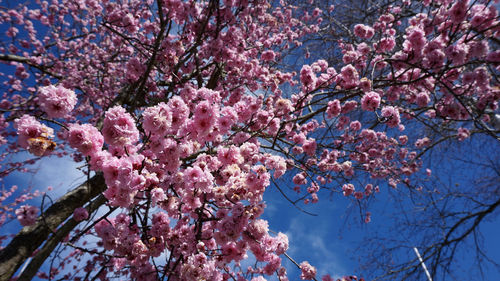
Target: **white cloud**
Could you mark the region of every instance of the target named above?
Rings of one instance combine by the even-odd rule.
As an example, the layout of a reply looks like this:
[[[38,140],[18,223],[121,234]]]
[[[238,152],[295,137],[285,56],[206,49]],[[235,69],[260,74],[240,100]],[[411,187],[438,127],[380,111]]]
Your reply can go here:
[[[337,241],[336,233],[331,231],[331,226],[328,222],[318,223],[321,219],[319,218],[309,219],[299,216],[292,219],[289,228],[286,233],[289,237],[290,247],[288,254],[299,264],[305,260],[317,268],[319,278],[323,275],[330,274],[334,277],[341,276],[347,274],[342,257],[344,256],[343,249]],[[290,262],[286,264],[288,268],[295,266]],[[298,270],[293,271],[298,272]]]

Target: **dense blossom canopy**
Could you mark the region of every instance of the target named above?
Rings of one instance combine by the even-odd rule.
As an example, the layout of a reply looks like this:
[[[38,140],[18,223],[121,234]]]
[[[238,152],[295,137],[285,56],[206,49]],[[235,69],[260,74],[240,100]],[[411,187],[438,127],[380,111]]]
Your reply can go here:
[[[38,157],[69,155],[84,164],[90,185],[102,178],[104,183],[92,185],[98,191],[85,201],[77,201],[70,211],[49,213],[60,220],[45,236],[60,230],[66,240],[53,238],[71,249],[62,263],[87,262],[61,278],[82,280],[94,275],[104,280],[119,276],[142,280],[264,280],[272,275],[287,281],[287,273],[282,261],[290,244],[285,234],[273,232],[267,221],[260,218],[266,207],[262,196],[271,183],[283,178],[305,203],[321,201],[321,190],[330,190],[356,200],[365,200],[381,190],[377,184],[381,179],[394,188],[411,183],[411,177],[422,170],[421,156],[439,140],[423,130],[413,132],[411,128],[442,128],[442,137],[462,141],[472,134],[484,134],[499,141],[498,116],[500,52],[496,47],[500,38],[498,10],[492,1],[445,0],[397,1],[378,11],[379,17],[372,23],[356,23],[346,28],[351,36],[337,40],[342,63],[333,66],[323,59],[305,61],[304,65],[293,65],[294,58],[309,56],[302,47],[324,27],[323,23],[335,9],[323,10],[260,0],[189,1],[173,0],[81,1],[55,0],[22,5],[14,4],[0,10],[0,24],[7,38],[0,47],[3,88],[1,107],[2,178],[32,163],[10,161],[9,154],[26,150]],[[7,206],[9,192],[2,193],[0,215],[16,217],[28,232],[44,224],[46,218],[33,206],[23,204],[27,197]],[[14,260],[8,273],[0,273],[0,280],[8,280],[32,252],[36,260],[39,244],[18,255],[12,242],[3,249],[1,263]],[[297,264],[303,279],[319,279],[316,268],[306,261]],[[43,279],[60,274],[56,265],[49,273],[38,273]],[[102,203],[108,208],[94,216]],[[369,223],[370,212],[361,216]],[[96,235],[97,243],[85,240]],[[328,274],[322,280],[333,280]]]

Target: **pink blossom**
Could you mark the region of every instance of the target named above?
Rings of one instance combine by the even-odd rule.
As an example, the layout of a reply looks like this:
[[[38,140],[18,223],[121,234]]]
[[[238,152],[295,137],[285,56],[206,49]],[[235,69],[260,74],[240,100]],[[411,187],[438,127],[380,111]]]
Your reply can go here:
[[[23,115],[22,117],[14,120],[14,127],[17,131],[18,137],[18,144],[22,147],[39,156],[43,155],[51,149],[47,146],[52,144],[49,138],[53,137],[53,129],[44,125],[39,122],[32,116],[27,115]]]
[[[77,98],[75,92],[71,90],[67,89],[62,86],[57,86],[49,85],[51,86],[41,87],[38,93],[38,98],[40,106],[47,114],[51,118],[62,118],[66,116],[73,109],[77,102]]]
[[[380,104],[381,99],[379,94],[375,92],[371,91],[371,92],[366,93],[361,100],[361,106],[363,110],[370,111],[375,111],[378,107]]]
[[[300,264],[301,274],[300,278],[303,280],[310,280],[315,278],[316,274],[316,268],[310,265],[307,261],[304,261]]]
[[[382,107],[381,116],[386,118],[386,124],[390,127],[395,127],[399,126],[400,122],[400,115],[398,110],[394,107],[390,106],[387,106],[383,108]]]
[[[463,141],[464,140],[470,136],[470,133],[468,129],[464,128],[458,128],[458,132],[457,136],[459,141]]]
[[[355,35],[361,38],[366,39],[370,39],[374,34],[374,29],[371,27],[361,24],[357,24],[356,26],[355,24],[354,31]]]
[[[429,138],[425,137],[420,139],[419,139],[415,142],[415,146],[418,148],[422,148],[428,146],[431,142],[431,140]]]
[[[126,77],[129,81],[133,82],[137,81],[144,72],[146,70],[146,66],[141,63],[137,57],[132,57],[128,62],[126,65]]]
[[[311,90],[315,87],[316,81],[317,78],[312,69],[309,65],[304,65],[301,70],[300,73],[300,80],[303,85],[304,89]]]
[[[137,26],[139,21],[133,15],[129,13],[128,13],[123,17],[121,18],[123,26],[124,26],[129,33],[133,33],[137,31],[138,27]]]
[[[327,115],[327,118],[332,119],[330,118],[336,117],[340,114],[341,110],[341,108],[340,101],[336,99],[328,102],[328,106],[326,111]]]
[[[163,189],[161,188],[153,188],[151,191],[151,193],[152,205],[155,206],[159,203],[166,200],[167,198],[167,197]]]
[[[257,240],[261,240],[265,235],[267,235],[269,230],[268,223],[266,220],[259,219],[254,221],[247,226],[247,230],[252,238]]]
[[[364,192],[366,196],[368,196],[372,193],[373,189],[373,185],[372,184],[368,184],[365,186],[365,190]]]
[[[289,99],[285,99],[281,98],[276,101],[275,108],[277,112],[283,114],[287,114],[294,110],[292,103]]]
[[[366,43],[364,42],[359,44],[358,43],[357,50],[358,52],[364,56],[368,55],[371,51],[371,47]]]
[[[343,195],[347,197],[348,196],[349,196],[354,193],[355,189],[354,185],[352,184],[344,184],[342,188],[343,194]]]
[[[33,225],[36,221],[39,210],[38,208],[30,205],[23,205],[14,211],[21,225],[26,226]]]
[[[356,131],[360,130],[362,125],[361,124],[359,121],[354,121],[352,122],[351,122],[349,126],[350,128],[351,129],[349,130]]]
[[[170,225],[169,227],[170,220],[168,214],[164,212],[160,212],[153,214],[152,222],[151,235],[158,237],[167,236],[170,230]]]
[[[371,80],[370,80],[365,77],[364,77],[360,80],[359,87],[365,92],[371,91],[370,90],[372,86]]]
[[[102,134],[103,134],[105,142],[111,145],[116,146],[122,146],[132,144],[138,141],[139,137],[139,132],[135,126],[135,122],[131,115],[121,106],[116,106],[111,108],[106,112],[103,124]]]
[[[85,124],[81,125],[77,124],[73,124],[69,126],[69,130],[67,139],[71,147],[76,149],[85,156],[90,156],[100,151],[102,148],[104,141],[104,139],[100,132],[93,126],[89,124]]]
[[[323,275],[321,280],[324,281],[334,281],[334,279],[328,274],[324,275]]]
[[[493,51],[489,53],[488,54],[486,58],[488,61],[496,63],[500,63],[500,50],[496,50],[498,51]]]
[[[371,221],[371,214],[370,212],[366,212],[365,217],[365,218],[364,222],[366,223],[370,223]]]
[[[421,92],[417,94],[416,101],[417,105],[421,107],[425,107],[430,102],[430,98],[428,93],[424,92]]]
[[[277,255],[281,255],[283,254],[288,250],[289,246],[289,242],[288,237],[286,234],[279,232],[277,236],[274,239],[274,245],[276,249],[275,251]]]
[[[88,219],[89,215],[89,214],[86,208],[80,207],[78,208],[76,208],[73,213],[73,219],[78,222]]]
[[[15,27],[9,27],[7,31],[4,33],[9,37],[14,37],[18,34],[19,30]]]
[[[236,122],[237,122],[238,118],[237,114],[232,107],[225,107],[221,109],[219,119],[218,117],[217,123],[217,127],[221,133],[222,134],[224,134],[230,130],[232,125]]]
[[[346,66],[344,66],[341,70],[341,72],[342,86],[348,89],[351,88],[355,87],[359,81],[359,75],[356,69],[350,64]]]
[[[303,185],[307,184],[307,180],[304,173],[298,173],[300,174],[296,174],[293,178],[293,183],[297,185]]]
[[[315,139],[311,139],[313,138],[306,140],[302,146],[302,149],[303,147],[305,153],[310,156],[314,156],[315,154],[316,149],[317,145]]]
[[[363,192],[356,191],[358,192],[354,192],[354,195],[355,199],[359,200],[363,198],[364,195]]]
[[[157,138],[166,135],[171,129],[172,118],[172,114],[169,107],[164,103],[162,102],[157,105],[152,107],[148,107],[143,113],[143,127],[146,133],[151,135],[152,138]]]
[[[446,51],[447,58],[453,62],[453,64],[458,65],[465,63],[466,57],[468,53],[468,46],[464,44],[456,44],[458,45],[454,45],[447,48]]]
[[[261,58],[264,61],[274,61],[275,57],[275,53],[271,50],[267,50],[262,53]]]
[[[343,113],[345,114],[350,112],[357,108],[358,104],[358,102],[354,100],[349,100],[351,101],[346,101],[342,107],[341,113]]]
[[[467,12],[468,4],[469,0],[459,0],[452,6],[448,13],[452,22],[455,24],[461,23],[465,18],[467,14]]]
[[[171,123],[172,129],[172,130],[176,130],[183,126],[185,123],[189,115],[189,109],[188,107],[182,98],[178,96],[174,96],[169,100],[168,105],[172,113]]]
[[[487,41],[482,40],[480,41],[471,41],[469,44],[469,54],[473,57],[479,58],[483,58],[489,51],[489,46]]]
[[[377,51],[380,52],[388,52],[394,49],[394,48],[396,44],[395,39],[392,37],[384,37],[379,41]]]

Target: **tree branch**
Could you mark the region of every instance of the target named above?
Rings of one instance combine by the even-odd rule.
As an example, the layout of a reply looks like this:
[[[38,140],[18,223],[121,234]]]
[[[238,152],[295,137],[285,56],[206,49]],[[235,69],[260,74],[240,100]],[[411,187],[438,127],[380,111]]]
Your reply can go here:
[[[105,190],[106,186],[102,175],[98,174],[75,189],[62,196],[58,201],[51,206],[44,212],[43,217],[39,217],[34,225],[24,227],[11,241],[5,248],[0,251],[0,281],[6,281],[10,279],[27,258],[31,256],[36,249],[44,242],[52,231],[56,229],[73,213],[74,209],[82,206]]]
[[[58,244],[80,223],[71,218],[62,226],[62,227],[58,229],[54,235],[52,235],[39,251],[38,251],[24,271],[22,272],[17,281],[28,281],[32,279],[39,269],[43,263],[50,255]],[[89,215],[95,211],[107,201],[107,200],[102,194],[95,199],[95,200],[91,202],[87,208]]]

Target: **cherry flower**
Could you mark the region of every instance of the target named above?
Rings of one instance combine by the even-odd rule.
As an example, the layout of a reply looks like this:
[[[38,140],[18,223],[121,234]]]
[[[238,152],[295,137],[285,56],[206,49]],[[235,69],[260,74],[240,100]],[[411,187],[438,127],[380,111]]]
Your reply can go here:
[[[331,118],[339,116],[339,115],[341,112],[341,108],[340,101],[336,99],[332,101],[330,101],[328,102],[328,106],[326,111],[327,115],[327,118],[331,119]]]
[[[348,196],[349,196],[354,193],[355,189],[353,184],[344,184],[342,188],[343,192],[343,195],[347,197]]]
[[[104,137],[105,142],[111,145],[116,146],[122,146],[132,144],[138,141],[139,137],[139,132],[135,126],[135,122],[131,115],[125,111],[124,107],[116,106],[111,108],[106,112],[105,117],[103,123],[102,133]]]
[[[275,53],[271,50],[267,50],[262,53],[261,58],[264,61],[274,61],[275,57]]]
[[[51,85],[40,88],[38,94],[38,98],[40,106],[47,114],[51,118],[61,118],[66,117],[67,114],[72,111],[75,106],[77,102],[77,98],[75,92],[64,87],[60,85],[57,86]]]
[[[453,5],[449,11],[449,15],[451,20],[454,24],[458,24],[462,22],[465,18],[467,14],[467,12],[468,4],[469,0],[459,0]]]
[[[464,128],[460,128],[457,130],[458,132],[457,136],[459,141],[463,141],[470,136],[470,133],[468,129]]]
[[[371,27],[367,26],[363,24],[358,24],[354,26],[354,31],[355,35],[361,38],[365,39],[369,39],[373,37],[374,33],[374,29]]]
[[[311,90],[315,87],[317,78],[312,69],[309,65],[304,65],[301,70],[300,73],[300,79],[303,86],[305,90]]]
[[[358,72],[355,68],[355,67],[350,64],[346,66],[344,66],[341,70],[341,75],[342,83],[341,83],[344,88],[349,89],[354,87],[358,84],[359,80],[359,76]]]
[[[126,65],[126,70],[127,70],[126,74],[126,78],[130,81],[134,82],[137,81],[144,72],[146,69],[145,65],[144,65],[140,62],[138,58],[134,57],[129,60],[129,61]]]
[[[316,268],[310,265],[307,261],[303,261],[300,265],[301,273],[300,278],[303,280],[310,280],[315,278],[316,274]]]
[[[379,107],[381,99],[379,94],[375,92],[371,91],[371,92],[366,93],[361,100],[361,106],[363,110],[370,111],[374,111]]]
[[[36,221],[37,215],[39,211],[40,210],[36,207],[29,205],[23,205],[14,211],[20,223],[24,226],[28,226],[33,225]]]
[[[70,125],[67,139],[70,145],[75,148],[81,153],[86,156],[91,156],[95,154],[101,150],[104,143],[104,139],[100,132],[93,126],[89,124],[81,124],[83,125],[75,124]]]
[[[73,217],[75,221],[80,222],[80,221],[88,219],[89,215],[89,214],[86,208],[80,207],[78,208],[76,208],[73,213]]]
[[[396,44],[394,37],[384,37],[384,38],[380,40],[377,46],[377,51],[380,52],[387,52],[392,51]]]
[[[430,102],[430,98],[428,93],[424,92],[421,92],[417,94],[416,101],[417,105],[421,107],[428,106],[426,105]]]
[[[23,115],[22,117],[14,120],[14,127],[16,128],[18,136],[18,144],[32,153],[38,156],[44,155],[49,152],[55,148],[55,143],[49,140],[49,138],[53,137],[53,129],[44,125],[39,122],[32,116],[27,115]]]
[[[172,113],[169,106],[162,102],[157,105],[152,107],[148,107],[143,113],[143,127],[147,134],[151,134],[151,138],[158,138],[167,134],[171,130],[172,122]]]
[[[383,107],[381,112],[381,116],[386,118],[386,124],[390,127],[397,127],[400,123],[400,118],[399,111],[394,107],[390,106],[386,106],[384,107]]]

